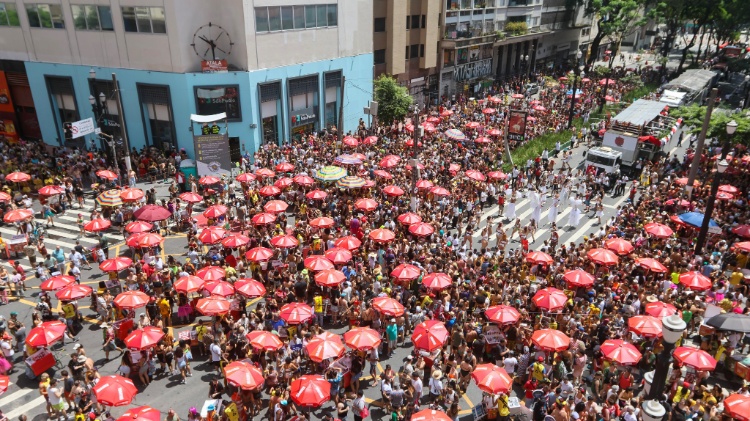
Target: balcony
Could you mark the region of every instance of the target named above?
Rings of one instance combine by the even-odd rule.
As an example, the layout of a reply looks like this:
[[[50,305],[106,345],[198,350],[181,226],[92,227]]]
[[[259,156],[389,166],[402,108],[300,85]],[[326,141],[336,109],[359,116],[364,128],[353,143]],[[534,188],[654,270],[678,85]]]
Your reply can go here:
[[[480,31],[454,31],[446,34],[446,35],[441,41],[441,47],[445,49],[454,49],[480,45],[485,44],[490,44],[495,43],[498,37],[496,33],[483,33]]]

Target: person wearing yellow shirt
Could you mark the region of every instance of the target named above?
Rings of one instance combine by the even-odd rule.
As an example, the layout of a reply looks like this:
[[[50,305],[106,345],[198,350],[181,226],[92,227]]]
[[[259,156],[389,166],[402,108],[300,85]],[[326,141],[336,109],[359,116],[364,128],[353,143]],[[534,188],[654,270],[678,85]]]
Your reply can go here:
[[[314,307],[314,311],[318,326],[323,326],[324,307],[323,298],[319,292],[313,298]]]
[[[157,303],[158,308],[165,326],[171,326],[172,306],[168,299],[162,295]]]
[[[508,397],[505,393],[501,393],[497,399],[498,417],[498,421],[508,421],[510,416],[510,410],[508,404]]]
[[[740,284],[744,278],[744,274],[740,271],[739,267],[735,267],[733,272],[732,273],[729,278],[729,283],[735,288],[740,285]]]
[[[677,272],[675,271],[670,274],[672,283],[676,285],[677,285],[680,283],[679,278],[680,274]]]
[[[745,252],[741,252],[737,254],[737,267],[740,268],[745,268],[747,264],[749,254]]]
[[[421,307],[424,309],[430,308],[431,304],[432,306],[433,301],[429,295],[425,295],[425,296],[421,303]]]

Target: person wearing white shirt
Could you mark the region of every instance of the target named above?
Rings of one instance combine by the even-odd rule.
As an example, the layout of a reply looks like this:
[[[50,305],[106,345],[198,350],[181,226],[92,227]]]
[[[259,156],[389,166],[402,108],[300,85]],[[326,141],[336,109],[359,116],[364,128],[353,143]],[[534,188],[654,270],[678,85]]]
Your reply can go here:
[[[512,377],[513,377],[517,364],[518,366],[518,361],[515,357],[513,352],[511,351],[505,359],[503,360],[504,368],[508,374]]]
[[[411,379],[411,384],[414,391],[414,404],[418,404],[422,396],[423,392],[423,385],[422,380],[417,373],[413,373]]]
[[[220,365],[222,355],[222,351],[220,346],[218,343],[218,339],[214,339],[213,343],[211,344],[209,348],[211,355],[211,359],[212,363],[217,371],[217,372],[221,372]]]

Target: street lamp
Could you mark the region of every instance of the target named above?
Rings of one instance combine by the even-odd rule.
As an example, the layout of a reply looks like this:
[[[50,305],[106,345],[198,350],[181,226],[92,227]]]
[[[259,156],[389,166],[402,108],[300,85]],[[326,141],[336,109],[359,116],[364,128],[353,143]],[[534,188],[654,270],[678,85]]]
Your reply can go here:
[[[659,421],[663,420],[664,416],[666,415],[666,411],[661,403],[655,400],[650,400],[642,403],[642,416],[644,421]]]
[[[750,75],[746,75],[744,79],[745,84],[744,89],[743,103],[742,107],[743,109],[748,108],[749,104],[748,105],[748,101],[750,101],[750,98],[748,94],[750,93]]]
[[[731,137],[735,134],[738,126],[737,122],[733,120],[726,124],[727,135],[723,145],[720,159],[716,165],[716,173],[712,181],[711,190],[705,210],[703,219],[698,237],[696,241],[695,250],[695,255],[700,255],[705,244],[709,228],[709,225],[713,211],[716,198],[722,174],[728,169],[729,165],[726,159],[729,150]]]
[[[681,338],[687,326],[680,315],[674,314],[673,315],[662,318],[663,326],[663,349],[657,357],[653,377],[647,399],[654,400],[661,399],[664,391],[665,385],[669,371],[669,366],[672,359],[672,353],[678,340]]]
[[[578,49],[575,56],[575,65],[573,66],[574,74],[575,74],[572,89],[572,95],[570,111],[568,125],[568,129],[572,128],[573,124],[573,120],[575,108],[576,93],[577,87],[577,81],[580,74],[580,68],[579,64],[582,56],[582,52]]]
[[[647,396],[649,395],[651,387],[652,386],[655,372],[653,370],[644,374],[644,395]]]

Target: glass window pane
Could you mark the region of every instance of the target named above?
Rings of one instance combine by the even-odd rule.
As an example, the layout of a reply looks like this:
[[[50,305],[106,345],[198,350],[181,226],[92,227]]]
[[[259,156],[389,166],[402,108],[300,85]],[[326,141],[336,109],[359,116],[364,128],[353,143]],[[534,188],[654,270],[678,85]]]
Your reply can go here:
[[[305,27],[305,11],[304,6],[294,6],[294,28],[297,29],[304,29]]]
[[[124,26],[126,32],[137,32],[137,26],[135,16],[135,7],[122,7],[122,11]]]
[[[337,5],[335,4],[329,4],[328,7],[327,11],[328,17],[327,22],[329,27],[336,26],[337,26]]]
[[[256,32],[269,32],[269,27],[268,12],[266,7],[255,7],[256,23]]]
[[[26,9],[30,27],[41,27],[41,24],[38,15],[36,5],[31,4],[27,4]]]
[[[98,6],[99,17],[100,21],[101,30],[106,31],[112,31],[114,30],[111,13],[111,8],[108,6]]]
[[[7,3],[5,6],[8,19],[8,22],[10,26],[20,26],[20,21],[18,15],[17,9],[15,4],[11,3]]]
[[[294,29],[293,14],[293,6],[287,6],[285,7],[281,7],[281,11],[282,27],[283,30],[289,30]]]
[[[87,28],[90,30],[100,30],[99,19],[98,14],[96,6],[85,6]]]
[[[277,31],[281,30],[281,20],[280,7],[272,6],[274,7],[268,7],[269,21],[269,25],[270,31]]]
[[[328,26],[327,23],[327,6],[325,5],[318,5],[317,8],[317,27],[324,27]]]
[[[49,8],[51,16],[51,20],[54,28],[60,28],[60,29],[64,28],[64,22],[62,14],[62,10],[61,5],[57,4],[50,4]]]
[[[305,27],[308,28],[315,28],[316,26],[316,7],[314,6],[305,6],[306,19],[306,23]]]
[[[85,11],[85,7],[80,5],[71,5],[71,9],[74,21],[74,25],[75,29],[83,30],[87,29]]]
[[[151,7],[151,21],[152,25],[153,33],[158,33],[162,34],[166,33],[166,28],[164,8],[160,7]]]
[[[151,25],[150,12],[148,7],[136,7],[135,10],[136,20],[138,32],[145,33],[151,33],[152,31]]]
[[[40,27],[47,28],[52,28],[52,19],[49,5],[43,4],[39,4],[36,6],[37,12],[39,17]]]
[[[5,5],[4,3],[0,3],[0,26],[8,26],[8,18],[6,10]]]

